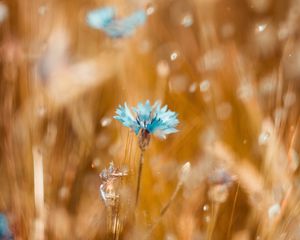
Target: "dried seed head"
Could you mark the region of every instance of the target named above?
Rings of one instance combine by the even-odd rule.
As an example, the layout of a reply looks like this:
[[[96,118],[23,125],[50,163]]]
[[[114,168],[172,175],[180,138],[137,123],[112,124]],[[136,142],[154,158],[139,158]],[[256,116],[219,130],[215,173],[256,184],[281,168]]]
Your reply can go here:
[[[191,166],[190,162],[186,162],[182,167],[179,175],[179,178],[181,182],[186,182],[190,174],[191,170]]]
[[[224,203],[227,199],[229,194],[228,187],[227,185],[223,184],[217,184],[219,185],[212,186],[209,191],[208,193],[210,200],[219,203]]]
[[[110,162],[108,169],[103,169],[99,175],[102,181],[102,183],[99,188],[100,196],[106,206],[112,206],[118,201],[119,197],[117,179],[124,177],[128,175],[127,171],[121,171],[117,168],[115,168],[113,162]]]

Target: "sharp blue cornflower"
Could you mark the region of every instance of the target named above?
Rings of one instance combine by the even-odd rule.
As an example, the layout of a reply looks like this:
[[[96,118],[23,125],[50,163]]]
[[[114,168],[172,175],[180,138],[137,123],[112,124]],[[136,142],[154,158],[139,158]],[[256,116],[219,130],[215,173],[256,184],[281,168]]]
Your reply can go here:
[[[114,118],[119,121],[125,126],[128,127],[134,131],[136,135],[140,134],[140,145],[141,149],[145,149],[149,143],[150,139],[150,133],[160,138],[166,138],[166,135],[177,132],[176,126],[177,126],[179,122],[177,118],[178,113],[168,110],[167,104],[161,108],[161,105],[157,102],[153,105],[150,104],[149,100],[144,104],[139,101],[137,107],[132,107],[132,112],[128,107],[126,103],[122,106],[120,105],[116,111],[116,115]]]
[[[87,22],[90,27],[94,28],[99,29],[105,32],[109,37],[116,38],[124,37],[132,35],[137,27],[144,24],[146,20],[146,13],[144,10],[140,10],[136,11],[130,15],[121,19],[116,19],[116,10],[112,7],[106,7],[90,11],[87,15]]]
[[[168,110],[167,104],[161,108],[160,102],[155,102],[153,106],[148,99],[145,104],[139,102],[136,107],[132,107],[132,112],[129,108],[125,102],[124,106],[119,105],[116,111],[116,116],[114,116],[115,119],[121,122],[124,126],[128,127],[134,131],[137,136],[138,134],[139,146],[141,151],[139,160],[139,164],[137,180],[137,187],[136,192],[135,207],[137,207],[138,203],[141,183],[141,179],[144,159],[144,151],[148,146],[150,142],[150,138],[152,134],[161,138],[166,138],[166,135],[179,131],[176,128],[179,122],[177,118],[178,113]]]

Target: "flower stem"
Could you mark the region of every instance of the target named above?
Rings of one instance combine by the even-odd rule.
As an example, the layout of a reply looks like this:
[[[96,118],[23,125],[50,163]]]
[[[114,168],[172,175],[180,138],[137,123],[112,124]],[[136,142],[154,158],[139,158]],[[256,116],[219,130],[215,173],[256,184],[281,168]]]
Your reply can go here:
[[[108,211],[107,215],[108,221],[108,239],[114,240],[118,240],[119,239],[121,223],[120,222],[120,217],[119,213],[120,209],[119,203],[120,205],[119,198],[115,198],[112,205],[108,206],[107,211]]]
[[[182,181],[179,181],[171,197],[167,203],[165,205],[160,212],[160,218],[163,217],[163,216],[169,208],[171,204],[172,204],[176,197],[178,193],[182,186]]]
[[[139,206],[138,205],[140,191],[141,179],[143,166],[144,158],[144,152],[145,151],[141,150],[139,161],[139,166],[138,170],[137,183],[136,196],[135,203],[135,207]]]
[[[233,222],[233,218],[237,202],[237,201],[239,190],[240,185],[238,183],[237,188],[234,199],[232,210],[230,218],[229,225],[227,232],[227,239],[229,239],[231,231],[232,224]]]
[[[220,203],[217,203],[213,202],[212,205],[212,221],[208,227],[208,235],[207,233],[208,240],[211,240],[212,238],[214,229],[216,224],[218,213],[219,211]]]

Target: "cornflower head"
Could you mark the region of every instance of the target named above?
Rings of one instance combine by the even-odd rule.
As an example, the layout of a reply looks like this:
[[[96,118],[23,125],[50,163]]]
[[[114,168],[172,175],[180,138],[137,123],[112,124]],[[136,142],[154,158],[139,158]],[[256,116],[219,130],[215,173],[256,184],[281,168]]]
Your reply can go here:
[[[90,11],[87,15],[87,22],[90,27],[104,31],[109,37],[113,38],[117,38],[126,37],[132,35],[135,31],[137,27],[144,24],[146,20],[146,12],[143,10],[138,10],[134,12],[130,15],[123,18],[117,18],[115,8],[111,7],[105,7]]]
[[[136,107],[132,107],[132,112],[129,108],[125,102],[124,106],[119,105],[116,111],[116,116],[113,117],[119,121],[125,126],[130,128],[137,135],[139,135],[139,146],[143,152],[149,144],[150,140],[150,137],[152,134],[160,138],[165,139],[168,134],[174,133],[178,131],[176,128],[179,122],[177,118],[178,113],[170,111],[166,105],[162,107],[160,103],[156,101],[152,106],[148,99],[145,104],[139,102]]]

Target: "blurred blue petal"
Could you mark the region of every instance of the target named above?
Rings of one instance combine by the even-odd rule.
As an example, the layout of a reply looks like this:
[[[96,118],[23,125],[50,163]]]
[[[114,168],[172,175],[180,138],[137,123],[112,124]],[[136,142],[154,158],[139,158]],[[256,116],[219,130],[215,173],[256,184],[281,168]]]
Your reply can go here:
[[[89,25],[90,26],[97,29],[102,29],[106,27],[114,20],[115,16],[115,12],[114,8],[110,7],[106,7],[104,8],[98,9],[91,11],[87,14],[87,21]]]
[[[146,15],[145,11],[141,10],[137,11],[130,15],[122,19],[116,19],[116,16],[114,8],[110,7],[103,8],[91,11],[87,15],[87,22],[89,26],[97,29],[101,29],[103,31],[109,36],[113,38],[116,38],[128,36],[134,33],[137,27],[144,24],[146,20]]]
[[[166,105],[162,108],[159,106],[161,105],[156,102],[152,107],[148,99],[145,104],[139,102],[137,106],[132,108],[132,109],[135,114],[135,119],[132,114],[132,113],[125,102],[124,108],[120,105],[116,112],[117,115],[114,118],[118,120],[125,126],[131,128],[137,135],[140,129],[145,129],[150,133],[155,135],[161,138],[165,138],[169,134],[174,133],[178,131],[176,128],[180,121],[177,118],[177,113],[170,111]]]
[[[117,109],[116,112],[117,115],[113,117],[117,120],[120,121],[123,125],[132,129],[135,133],[135,134],[139,134],[138,133],[140,129],[140,127],[139,125],[134,118],[126,103],[125,102],[124,107],[120,105]]]
[[[12,239],[12,235],[10,231],[9,226],[7,219],[5,215],[0,213],[0,239]]]

